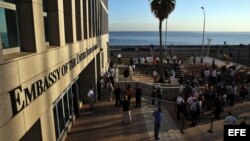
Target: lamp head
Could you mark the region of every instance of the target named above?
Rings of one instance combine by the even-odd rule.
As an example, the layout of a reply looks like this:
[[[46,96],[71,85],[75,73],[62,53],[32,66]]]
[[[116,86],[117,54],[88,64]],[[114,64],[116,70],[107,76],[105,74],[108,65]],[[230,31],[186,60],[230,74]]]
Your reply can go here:
[[[204,10],[204,7],[202,7],[200,8]]]

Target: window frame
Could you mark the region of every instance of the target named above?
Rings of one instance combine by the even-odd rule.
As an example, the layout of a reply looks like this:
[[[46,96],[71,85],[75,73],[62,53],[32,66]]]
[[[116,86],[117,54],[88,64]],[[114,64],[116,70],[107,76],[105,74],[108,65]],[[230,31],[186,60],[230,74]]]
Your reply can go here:
[[[4,55],[12,53],[20,52],[20,40],[19,33],[19,29],[18,24],[17,27],[17,34],[19,42],[19,46],[7,48],[2,48],[3,52],[3,56]],[[15,11],[16,13],[16,4],[3,1],[0,1],[0,8],[11,10]],[[18,22],[18,20],[16,20],[17,22]],[[15,18],[17,19],[17,17]],[[15,23],[17,24],[19,23],[17,23]]]

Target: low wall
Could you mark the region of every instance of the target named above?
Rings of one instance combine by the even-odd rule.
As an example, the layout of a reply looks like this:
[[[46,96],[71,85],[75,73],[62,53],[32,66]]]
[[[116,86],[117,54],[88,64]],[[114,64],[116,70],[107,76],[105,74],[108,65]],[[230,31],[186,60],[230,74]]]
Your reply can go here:
[[[211,46],[205,45],[204,48],[204,56],[208,56],[220,59],[229,59],[230,54],[231,52],[231,61],[234,62],[242,64],[248,66],[250,66],[250,46],[248,45],[209,45]],[[110,57],[115,63],[117,60],[117,54],[121,54],[122,58],[122,62],[129,63],[129,58],[140,57],[155,56],[159,56],[159,47],[155,45],[153,49],[152,50],[150,45],[139,45],[137,46],[110,46]],[[198,56],[200,56],[202,51],[202,46],[200,45],[174,45],[174,46],[167,48],[168,49],[163,48],[163,57],[171,55],[176,56],[183,59],[188,58],[193,55]]]

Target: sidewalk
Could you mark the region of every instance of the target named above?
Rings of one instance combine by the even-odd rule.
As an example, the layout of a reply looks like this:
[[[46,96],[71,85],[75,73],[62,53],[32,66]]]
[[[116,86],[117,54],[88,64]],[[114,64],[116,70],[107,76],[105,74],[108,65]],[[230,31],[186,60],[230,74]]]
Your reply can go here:
[[[95,108],[91,113],[88,109],[86,104],[81,112],[80,117],[77,118],[67,136],[66,141],[80,141],[84,140],[99,141],[153,141],[154,127],[152,113],[156,108],[150,104],[150,100],[146,99],[142,99],[142,108],[131,108],[132,112],[132,124],[126,125],[122,125],[122,112],[119,107],[114,107],[114,101],[105,101],[99,102],[95,104]],[[213,133],[206,132],[210,129],[210,121],[202,121],[201,123],[194,127],[189,126],[190,121],[186,121],[184,128],[184,134],[181,134],[178,127],[180,122],[175,119],[175,113],[167,108],[168,112],[164,106],[162,106],[162,125],[160,131],[160,141],[174,141],[178,140],[183,141],[200,141],[205,139],[214,140],[223,140],[224,115],[229,111],[239,114],[250,114],[250,101],[245,103],[238,103],[233,107],[227,107],[223,113],[220,120],[215,120],[213,124]]]
[[[66,141],[78,141],[83,140],[98,141],[123,141],[150,140],[144,119],[143,114],[140,108],[132,108],[132,124],[126,125],[122,125],[122,112],[119,107],[114,107],[114,101],[105,101],[96,103],[93,112],[88,111],[86,104],[81,112],[80,117],[77,118],[66,139]]]
[[[154,140],[153,133],[154,135],[154,123],[152,115],[153,111],[156,110],[156,107],[151,105],[150,99],[146,99],[142,98],[142,108],[135,108],[131,105],[132,117],[132,124],[126,125],[122,125],[122,112],[120,108],[114,106],[115,100],[111,101],[100,101],[95,103],[93,112],[88,110],[88,105],[83,105],[80,115],[75,121],[74,124],[68,133],[65,141],[81,141],[85,140],[94,141],[150,141]],[[224,121],[224,117],[228,111],[232,111],[235,114],[243,115],[245,114],[250,115],[250,102],[241,103],[237,101],[234,107],[227,106],[221,116],[221,120],[215,120],[213,123],[213,133],[206,132],[210,129],[211,124],[210,120],[202,120],[197,126],[193,127],[190,126],[190,121],[186,121],[184,127],[184,134],[180,134],[180,121],[176,121],[176,114],[174,108],[175,104],[162,104],[162,122],[160,130],[160,141],[191,141],[200,141],[208,139],[212,141],[223,141]],[[145,88],[145,92],[144,95],[149,95],[151,87],[149,88]],[[212,113],[208,113],[206,117],[214,115]],[[132,99],[133,106],[135,102],[134,96]]]

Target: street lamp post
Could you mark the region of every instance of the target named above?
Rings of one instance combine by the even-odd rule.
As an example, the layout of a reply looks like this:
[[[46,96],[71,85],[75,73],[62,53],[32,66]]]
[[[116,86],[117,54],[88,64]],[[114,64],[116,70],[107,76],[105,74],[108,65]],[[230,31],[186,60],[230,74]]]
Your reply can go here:
[[[210,44],[212,40],[213,39],[209,38],[207,39],[208,43],[208,47],[207,56],[210,57]]]
[[[201,64],[203,62],[204,48],[204,42],[205,28],[205,11],[204,7],[201,7],[202,11],[203,9],[204,17],[203,29],[203,33],[202,44],[202,49],[201,60]]]

